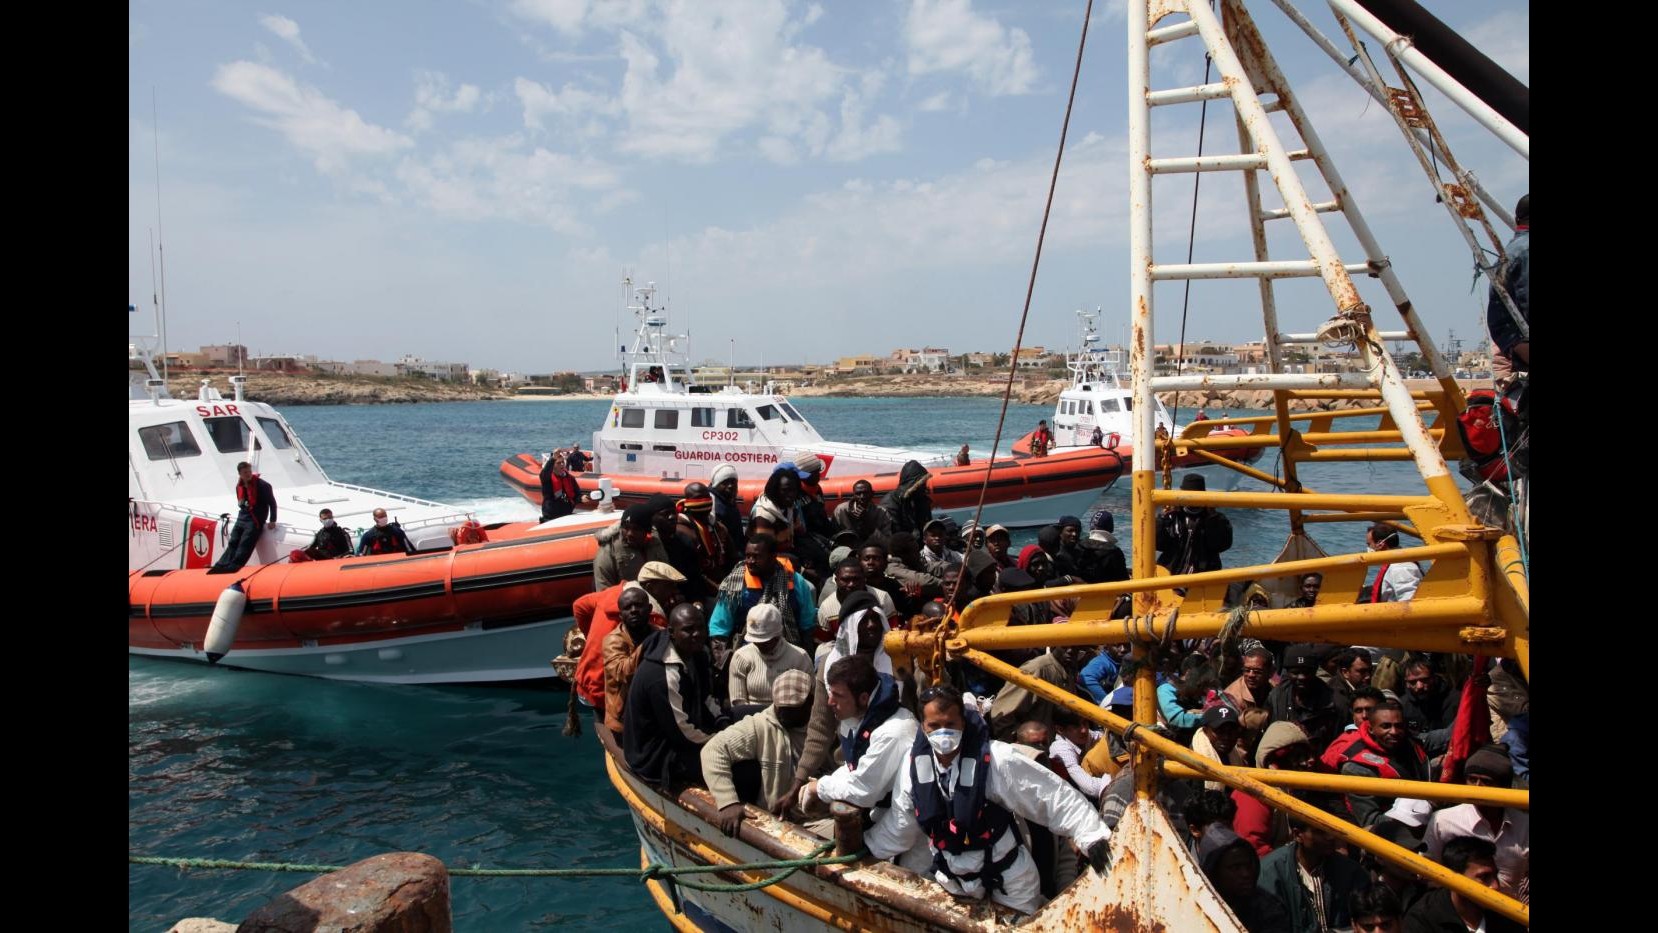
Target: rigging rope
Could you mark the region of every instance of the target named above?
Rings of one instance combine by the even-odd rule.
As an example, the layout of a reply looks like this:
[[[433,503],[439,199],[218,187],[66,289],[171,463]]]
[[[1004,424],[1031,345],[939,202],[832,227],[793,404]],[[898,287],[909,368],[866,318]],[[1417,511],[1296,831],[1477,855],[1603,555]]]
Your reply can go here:
[[[528,877],[547,878],[632,877],[642,881],[665,877],[684,887],[707,892],[739,892],[755,890],[778,883],[803,868],[854,862],[866,855],[865,851],[839,856],[825,856],[833,847],[833,842],[825,842],[804,858],[721,865],[698,865],[670,866],[654,862],[643,868],[501,869],[445,867],[451,877]],[[145,856],[129,854],[129,864],[164,866],[183,869],[272,871],[323,874],[342,870],[349,866],[337,865]],[[737,884],[710,882],[699,883],[681,879],[679,875],[744,872],[745,871],[779,871],[776,875],[759,881]]]

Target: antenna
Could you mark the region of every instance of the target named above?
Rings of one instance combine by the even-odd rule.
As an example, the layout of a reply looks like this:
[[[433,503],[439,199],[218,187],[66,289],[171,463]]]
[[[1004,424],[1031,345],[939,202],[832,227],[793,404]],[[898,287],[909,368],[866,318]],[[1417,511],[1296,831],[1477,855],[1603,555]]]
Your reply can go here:
[[[152,136],[154,147],[157,208],[157,235],[156,250],[160,260],[160,336],[162,355],[162,377],[164,384],[167,378],[168,361],[165,307],[165,270],[161,215],[161,191],[159,169],[159,136],[156,97],[156,89],[152,85]]]

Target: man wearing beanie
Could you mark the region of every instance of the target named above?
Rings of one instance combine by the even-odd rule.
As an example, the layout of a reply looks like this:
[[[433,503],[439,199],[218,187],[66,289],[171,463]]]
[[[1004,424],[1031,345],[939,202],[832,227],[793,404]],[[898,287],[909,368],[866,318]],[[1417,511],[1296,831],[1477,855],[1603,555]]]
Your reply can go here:
[[[743,515],[738,500],[739,483],[736,468],[729,464],[722,464],[713,471],[709,482],[714,498],[714,520],[725,529],[739,555],[744,541]]]
[[[1230,521],[1215,508],[1189,505],[1165,508],[1158,520],[1156,542],[1159,551],[1157,562],[1176,575],[1222,569],[1220,554],[1231,548],[1233,535]],[[1206,482],[1201,474],[1188,472],[1182,478],[1180,489],[1184,491],[1206,491]]]
[[[1447,841],[1460,836],[1472,836],[1495,844],[1499,891],[1529,904],[1529,815],[1527,811],[1491,805],[1468,803],[1440,810],[1429,821],[1424,840],[1428,855],[1438,862]],[[1464,764],[1464,783],[1473,786],[1510,787],[1513,779],[1513,767],[1506,745],[1490,744],[1475,751]]]
[[[694,554],[698,572],[692,576],[686,588],[688,597],[695,601],[712,596],[737,559],[737,553],[726,528],[713,519],[714,495],[707,486],[699,482],[686,484],[683,498],[676,503],[676,520],[675,537]]]

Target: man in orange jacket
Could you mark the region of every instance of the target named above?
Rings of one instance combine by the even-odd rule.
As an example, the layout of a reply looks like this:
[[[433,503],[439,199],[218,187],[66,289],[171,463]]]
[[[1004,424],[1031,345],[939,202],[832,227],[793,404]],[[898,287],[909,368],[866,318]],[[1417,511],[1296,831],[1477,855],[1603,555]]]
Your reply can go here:
[[[602,715],[604,707],[604,675],[602,651],[602,640],[621,623],[619,598],[630,580],[586,595],[576,600],[573,606],[574,621],[585,637],[585,643],[575,669],[573,686],[579,698]],[[665,562],[651,561],[641,567],[637,581],[652,598],[651,625],[658,627],[664,626],[668,612],[682,600],[677,586],[687,579],[677,570]]]

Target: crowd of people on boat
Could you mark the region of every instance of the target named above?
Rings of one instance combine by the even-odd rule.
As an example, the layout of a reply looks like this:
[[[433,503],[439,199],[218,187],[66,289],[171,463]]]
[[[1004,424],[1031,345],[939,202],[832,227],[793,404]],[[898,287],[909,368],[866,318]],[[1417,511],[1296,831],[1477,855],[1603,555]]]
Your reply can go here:
[[[866,483],[831,511],[816,490],[822,462],[807,454],[773,473],[744,523],[730,466],[685,487],[683,499],[660,495],[630,507],[600,537],[593,592],[575,603],[576,628],[586,637],[573,676],[576,696],[594,709],[634,774],[664,789],[706,786],[726,832],[737,833],[752,805],[831,837],[835,802],[868,810],[868,851],[935,879],[949,891],[1031,913],[1084,870],[1108,867],[1108,840],[1134,794],[1128,749],[1108,734],[1109,761],[1090,759],[1103,734],[1074,712],[967,662],[948,662],[932,677],[884,649],[887,631],[930,631],[982,596],[1128,579],[1111,512],[1061,517],[1016,552],[1009,529],[933,518],[925,468],[907,463],[895,490],[877,502]],[[1475,671],[1470,658],[1341,645],[1287,644],[1233,637],[1173,642],[1137,663],[1119,646],[992,651],[1018,670],[1127,717],[1139,664],[1154,665],[1159,729],[1216,762],[1270,769],[1523,787],[1529,783],[1527,686],[1517,670],[1503,664]],[[1451,889],[1433,889],[1312,823],[1287,818],[1249,795],[1197,780],[1164,779],[1158,798],[1225,900],[1251,931],[1381,930],[1506,929],[1506,920]],[[1529,901],[1529,833],[1526,810],[1372,795],[1297,793],[1320,809],[1524,901]],[[1232,525],[1218,509],[1182,506],[1158,515],[1158,563],[1175,573],[1218,569],[1232,543]],[[1232,587],[1227,603],[1244,609],[1318,604],[1324,578],[1309,573],[1288,597],[1274,597],[1260,582]],[[1360,601],[1409,601],[1424,572],[1405,560],[1383,565],[1359,595]],[[1469,680],[1485,690],[1494,740],[1474,746],[1452,735]],[[1075,596],[1012,607],[1009,625],[1064,622],[1078,609]],[[1398,548],[1399,530],[1379,522],[1364,533],[1372,551]],[[1189,473],[1181,488],[1203,489],[1202,475]]]

